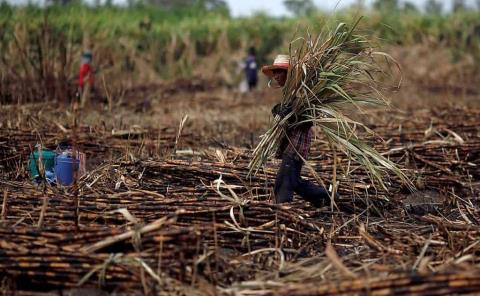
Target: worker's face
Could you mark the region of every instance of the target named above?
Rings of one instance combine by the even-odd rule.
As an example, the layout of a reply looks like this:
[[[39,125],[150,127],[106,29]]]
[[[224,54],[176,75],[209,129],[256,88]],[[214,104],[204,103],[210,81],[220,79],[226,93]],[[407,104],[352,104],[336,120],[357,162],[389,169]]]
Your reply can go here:
[[[282,87],[285,85],[287,77],[287,70],[283,69],[277,69],[273,70],[273,77],[278,84],[278,85]]]

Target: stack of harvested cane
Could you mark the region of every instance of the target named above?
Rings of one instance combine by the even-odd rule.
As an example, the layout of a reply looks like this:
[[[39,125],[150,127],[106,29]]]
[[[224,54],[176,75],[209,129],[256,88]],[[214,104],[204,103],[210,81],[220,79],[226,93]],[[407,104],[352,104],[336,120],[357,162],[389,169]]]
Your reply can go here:
[[[372,181],[377,181],[382,187],[386,188],[383,179],[388,172],[392,172],[411,188],[414,188],[407,177],[395,164],[378,153],[359,138],[356,131],[359,127],[368,130],[366,126],[349,118],[344,110],[353,106],[361,110],[359,106],[365,103],[382,106],[387,105],[379,90],[379,84],[376,76],[384,73],[381,68],[375,61],[375,56],[380,56],[390,59],[386,54],[373,51],[365,37],[355,33],[358,22],[350,28],[344,23],[339,24],[333,32],[322,32],[316,38],[309,34],[292,42],[290,48],[290,67],[283,93],[282,106],[292,106],[292,112],[283,118],[276,116],[272,126],[266,133],[254,151],[252,160],[249,165],[250,172],[256,172],[265,161],[275,153],[288,128],[309,121],[321,130],[330,143],[339,146],[350,157],[366,168]],[[300,122],[299,118],[308,118]]]
[[[407,215],[402,206],[404,197],[401,193],[394,196],[395,202],[383,205],[375,194],[367,192],[366,177],[360,169],[344,178],[343,197],[336,200],[340,210],[316,209],[298,204],[281,206],[263,202],[266,197],[258,195],[265,180],[273,178],[273,170],[269,169],[245,182],[247,171],[243,158],[228,164],[207,160],[201,161],[156,160],[115,163],[81,181],[78,226],[75,222],[76,205],[73,194],[52,188],[42,191],[30,185],[12,181],[0,181],[0,204],[4,205],[1,215],[0,242],[0,275],[13,282],[18,289],[35,290],[50,288],[63,289],[76,286],[139,290],[149,288],[163,289],[164,280],[174,281],[175,287],[188,286],[197,287],[206,283],[221,291],[252,291],[271,294],[334,293],[338,291],[348,294],[362,293],[367,289],[383,292],[411,291],[407,286],[424,291],[443,291],[447,280],[450,284],[448,294],[478,286],[478,276],[469,277],[452,268],[468,262],[478,267],[478,244],[479,222],[477,177],[473,174],[473,183],[457,186],[451,182],[465,182],[466,176],[455,173],[480,166],[476,151],[480,150],[480,141],[471,138],[463,144],[450,147],[440,143],[415,143],[415,147],[388,146],[394,141],[386,143],[385,151],[398,163],[406,151],[410,156],[416,154],[429,163],[422,169],[426,187],[437,205],[447,198],[455,205],[438,205],[436,211],[425,216]],[[418,277],[402,276],[412,270],[433,270],[441,272],[450,268],[456,273],[453,277],[448,276],[443,283],[435,274],[427,273],[421,285]],[[344,264],[332,265],[332,256],[325,255],[325,245],[329,240]],[[331,157],[323,160],[313,160],[311,164],[331,170],[333,165]],[[228,185],[221,188],[222,196],[213,185],[220,174]],[[359,277],[358,282],[345,279],[346,268]],[[398,192],[399,180],[393,180],[390,192]],[[38,227],[44,203],[47,199],[42,227]],[[418,135],[403,130],[402,136],[412,139]],[[226,199],[231,188],[238,200]],[[396,137],[395,128],[383,132]],[[117,178],[126,183],[115,189]],[[320,151],[332,155],[325,145]],[[440,169],[453,171],[451,175],[444,174]],[[444,189],[435,192],[432,186]],[[134,219],[127,219],[127,210]],[[461,134],[462,129],[451,128]],[[416,165],[424,165],[417,159]]]

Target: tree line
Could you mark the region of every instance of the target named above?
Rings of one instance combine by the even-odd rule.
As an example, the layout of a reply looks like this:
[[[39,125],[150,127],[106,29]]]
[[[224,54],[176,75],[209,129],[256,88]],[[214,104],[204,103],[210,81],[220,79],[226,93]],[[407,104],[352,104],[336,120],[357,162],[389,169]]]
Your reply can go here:
[[[230,16],[230,11],[228,5],[225,0],[126,0],[126,3],[129,7],[147,5],[157,7],[164,10],[170,11],[195,10],[200,12],[205,11],[213,11]],[[428,0],[423,7],[420,7],[412,1],[388,0],[375,0],[373,4],[373,9],[380,11],[401,12],[419,12],[423,11],[428,14],[440,14],[445,10],[444,1],[438,0]],[[284,0],[283,4],[290,13],[295,16],[304,16],[315,12],[319,9],[312,0]],[[473,8],[480,9],[480,0],[475,0],[475,7],[468,7],[465,0],[452,0],[452,11],[456,12]],[[65,6],[74,4],[79,5],[85,4],[84,0],[46,0],[46,6],[54,5],[57,6]],[[95,7],[106,6],[113,6],[113,0],[94,0],[93,4]],[[365,0],[356,0],[352,7],[355,9],[366,9]],[[6,0],[0,0],[0,5],[8,5]],[[32,6],[32,1],[28,3]]]

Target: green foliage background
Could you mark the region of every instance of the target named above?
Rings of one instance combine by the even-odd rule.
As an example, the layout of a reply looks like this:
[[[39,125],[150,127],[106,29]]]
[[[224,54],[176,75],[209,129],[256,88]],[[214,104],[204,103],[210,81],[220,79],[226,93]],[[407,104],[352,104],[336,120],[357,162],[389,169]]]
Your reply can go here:
[[[185,7],[166,10],[151,6],[140,5],[130,8],[106,6],[96,8],[78,4],[63,6],[52,6],[44,9],[34,6],[12,7],[4,3],[0,5],[0,62],[4,84],[13,79],[7,72],[15,69],[19,78],[26,75],[28,66],[35,70],[37,48],[53,45],[53,49],[43,48],[43,53],[48,52],[52,59],[57,59],[56,50],[65,50],[66,60],[63,67],[69,80],[75,78],[82,49],[92,49],[96,66],[114,68],[117,73],[150,71],[163,78],[184,77],[195,75],[197,67],[205,65],[201,61],[208,60],[208,67],[204,70],[213,76],[224,65],[229,65],[229,59],[243,57],[248,47],[256,46],[260,63],[268,62],[273,54],[286,51],[289,43],[297,30],[308,28],[313,32],[318,31],[321,27],[338,21],[351,22],[360,15],[365,15],[359,29],[383,46],[397,45],[406,47],[427,41],[450,50],[450,62],[454,63],[465,54],[472,55],[478,62],[480,55],[480,12],[475,10],[463,10],[448,14],[427,14],[414,10],[360,10],[350,9],[339,11],[334,15],[328,15],[319,11],[299,17],[275,18],[259,13],[251,17],[233,18],[225,11],[211,11],[194,7]],[[47,30],[53,42],[42,42]],[[58,49],[56,43],[65,43]],[[50,69],[59,69],[54,64]]]

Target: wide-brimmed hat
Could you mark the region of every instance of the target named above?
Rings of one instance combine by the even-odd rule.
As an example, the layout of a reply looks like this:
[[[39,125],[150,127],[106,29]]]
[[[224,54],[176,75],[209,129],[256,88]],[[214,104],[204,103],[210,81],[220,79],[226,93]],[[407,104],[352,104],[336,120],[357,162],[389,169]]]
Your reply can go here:
[[[262,67],[262,71],[265,75],[269,77],[273,77],[273,70],[280,69],[288,70],[290,63],[290,56],[288,55],[277,55],[272,65],[267,65]]]

